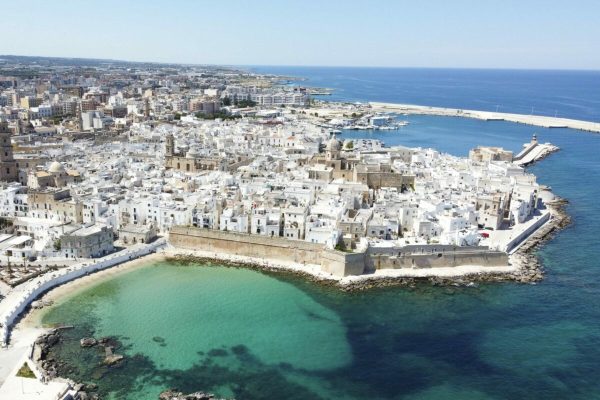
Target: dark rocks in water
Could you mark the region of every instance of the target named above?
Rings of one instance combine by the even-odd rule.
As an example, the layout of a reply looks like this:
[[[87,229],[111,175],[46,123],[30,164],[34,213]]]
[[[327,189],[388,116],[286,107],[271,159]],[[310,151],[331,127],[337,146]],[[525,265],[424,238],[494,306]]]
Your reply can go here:
[[[176,389],[169,389],[171,390],[166,390],[162,392],[159,396],[159,400],[221,400],[216,398],[214,394],[207,393],[201,392],[197,392],[190,394],[186,395]]]
[[[100,398],[98,394],[94,393],[90,393],[83,391],[77,391],[76,398],[80,400],[99,400]]]
[[[80,339],[80,346],[85,348],[86,347],[92,347],[96,345],[98,343],[96,339],[92,338],[84,338]]]
[[[211,357],[224,357],[228,355],[228,354],[227,350],[223,349],[212,349],[206,354]]]
[[[37,338],[34,344],[32,352],[32,359],[42,371],[46,378],[51,379],[58,376],[59,363],[52,357],[48,356],[50,348],[56,345],[60,342],[60,327],[49,331],[48,333],[44,334]]]
[[[113,353],[113,348],[109,346],[108,346],[106,347],[105,348],[105,355],[104,364],[109,366],[113,366],[117,364],[123,360],[124,356],[122,355]]]
[[[108,337],[103,337],[97,340],[100,345],[106,345],[113,341],[112,338]]]
[[[54,333],[50,333],[52,334],[47,335],[46,340],[46,345],[49,346],[53,346],[57,344],[59,342],[59,338],[58,334]]]
[[[88,392],[97,391],[98,389],[98,385],[94,383],[85,383],[87,384],[82,384],[81,390]]]
[[[153,341],[160,344],[165,343],[165,339],[164,338],[159,336],[156,336],[152,338]]]
[[[110,355],[105,357],[104,361],[104,365],[105,364],[109,366],[113,366],[117,364],[123,360],[124,358],[124,356],[119,354],[112,354]]]
[[[54,345],[58,343],[59,339],[59,331],[56,329],[54,329],[49,332],[43,335],[42,335],[36,339],[35,344],[38,345],[45,347],[49,347]]]
[[[73,390],[77,391],[75,398],[82,400],[94,400],[99,399],[98,394],[94,393],[88,393],[93,392],[97,390],[97,385],[92,383],[93,384],[77,384],[73,385]]]

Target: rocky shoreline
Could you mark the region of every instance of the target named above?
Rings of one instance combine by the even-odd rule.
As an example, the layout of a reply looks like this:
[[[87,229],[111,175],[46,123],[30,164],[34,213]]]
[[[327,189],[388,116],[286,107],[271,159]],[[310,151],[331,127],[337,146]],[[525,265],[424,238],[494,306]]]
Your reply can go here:
[[[570,225],[571,221],[571,217],[566,213],[565,208],[568,203],[566,199],[556,197],[554,200],[546,202],[546,206],[550,209],[552,219],[524,241],[519,248],[511,256],[511,262],[520,266],[519,270],[511,276],[512,280],[525,283],[532,282],[536,282],[542,280],[545,272],[539,259],[535,253],[538,248],[552,238],[556,233]]]
[[[76,393],[75,398],[82,400],[99,400],[102,398],[98,391],[98,385],[94,383],[77,383],[69,379],[63,378],[59,376],[59,369],[69,368],[64,362],[57,360],[50,355],[50,349],[59,343],[62,339],[61,331],[74,328],[71,326],[65,326],[51,329],[42,335],[38,337],[33,346],[31,359],[42,374],[42,380],[47,381],[57,379],[68,382],[70,386]],[[114,349],[120,347],[119,343],[115,339],[108,337],[97,339],[90,337],[85,337],[80,339],[80,347],[84,349],[89,349],[97,347],[102,347],[105,354],[103,365],[112,368],[117,368],[121,365],[125,358],[124,356],[113,352]],[[177,389],[168,389],[159,394],[158,400],[224,400],[213,394],[199,391],[189,394],[185,394]]]
[[[314,275],[307,272],[288,269],[272,265],[252,262],[240,262],[221,259],[217,257],[207,257],[189,254],[177,254],[167,257],[167,261],[183,264],[216,264],[227,267],[252,269],[262,272],[282,274],[299,277],[311,282],[348,292],[361,291],[370,289],[397,286],[415,287],[418,283],[426,283],[435,286],[472,286],[477,283],[494,282],[505,282],[534,283],[543,279],[544,271],[535,251],[558,231],[564,229],[572,221],[564,209],[568,201],[564,199],[557,198],[546,203],[551,212],[551,219],[522,243],[518,250],[510,256],[511,264],[519,266],[517,270],[512,272],[485,272],[469,274],[453,277],[438,277],[434,276],[422,277],[401,277],[373,276],[341,283],[338,279]]]
[[[60,379],[69,383],[72,389],[77,392],[77,395],[80,400],[99,400],[100,396],[96,392],[98,388],[96,384],[91,383],[85,384],[73,382],[72,380],[59,377],[58,372],[59,369],[67,365],[63,362],[48,355],[51,348],[60,342],[61,338],[61,331],[65,329],[71,329],[72,327],[65,327],[53,328],[39,337],[35,342],[33,346],[32,355],[31,359],[43,374],[42,380],[47,381],[55,379]]]

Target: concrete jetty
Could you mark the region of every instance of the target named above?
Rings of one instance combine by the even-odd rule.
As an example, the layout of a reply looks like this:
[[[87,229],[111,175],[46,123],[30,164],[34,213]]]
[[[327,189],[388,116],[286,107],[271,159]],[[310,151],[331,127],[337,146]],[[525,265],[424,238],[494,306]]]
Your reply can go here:
[[[539,143],[537,139],[537,135],[534,134],[531,142],[524,144],[523,150],[513,158],[513,162],[521,166],[527,166],[541,160],[551,154],[559,150],[560,149],[556,146],[549,143]]]
[[[425,106],[375,102],[368,103],[374,111],[383,112],[389,112],[420,115],[431,115],[446,116],[470,118],[491,121],[505,121],[549,128],[567,128],[597,133],[600,133],[600,123],[596,122],[536,115],[529,115],[484,111],[457,109]]]

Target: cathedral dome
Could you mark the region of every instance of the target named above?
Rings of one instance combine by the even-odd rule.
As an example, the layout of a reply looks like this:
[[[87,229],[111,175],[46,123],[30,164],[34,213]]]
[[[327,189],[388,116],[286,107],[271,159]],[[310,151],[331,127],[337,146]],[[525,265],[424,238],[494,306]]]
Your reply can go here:
[[[65,171],[65,170],[64,166],[60,163],[56,161],[55,161],[51,163],[48,170],[51,173],[61,173]]]
[[[186,154],[186,158],[195,159],[195,158],[199,158],[201,155],[200,151],[196,148],[193,147],[189,149]]]
[[[329,151],[340,151],[341,149],[341,143],[334,137],[333,137],[327,142],[326,146],[326,150]]]

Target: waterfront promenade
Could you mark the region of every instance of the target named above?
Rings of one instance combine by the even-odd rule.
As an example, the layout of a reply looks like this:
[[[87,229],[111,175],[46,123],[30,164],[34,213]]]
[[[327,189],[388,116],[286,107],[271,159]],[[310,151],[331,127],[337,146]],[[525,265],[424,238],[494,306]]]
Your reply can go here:
[[[56,387],[40,382],[35,388],[28,383],[30,397],[22,397],[20,391],[21,386],[17,381],[23,378],[17,378],[14,373],[28,358],[33,343],[39,335],[43,333],[43,329],[33,328],[24,330],[11,339],[11,331],[23,313],[34,300],[49,290],[97,271],[105,270],[111,267],[151,254],[164,245],[166,240],[161,238],[150,244],[138,244],[101,258],[93,259],[55,271],[51,271],[34,279],[13,288],[0,303],[0,309],[1,337],[4,348],[0,348],[0,398],[8,394],[13,398],[57,398],[51,394],[56,391]]]
[[[9,343],[10,331],[13,325],[20,315],[30,304],[34,300],[45,292],[57,286],[78,278],[87,274],[117,265],[123,262],[147,255],[154,251],[165,243],[165,238],[160,238],[154,242],[146,245],[139,244],[101,258],[95,259],[89,259],[84,262],[61,269],[53,271],[47,273],[13,288],[0,303],[0,343],[5,346]]]
[[[404,114],[444,116],[470,118],[491,121],[505,121],[548,128],[567,128],[597,133],[600,133],[600,123],[596,122],[546,116],[517,114],[509,113],[470,110],[447,108],[402,104],[375,102],[368,103],[374,111],[383,112],[391,112]]]

